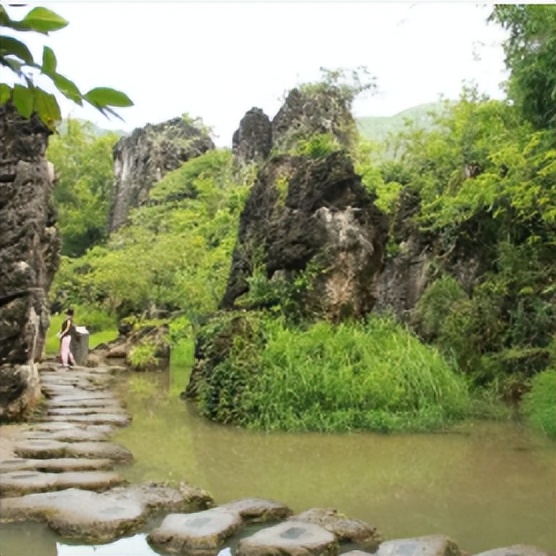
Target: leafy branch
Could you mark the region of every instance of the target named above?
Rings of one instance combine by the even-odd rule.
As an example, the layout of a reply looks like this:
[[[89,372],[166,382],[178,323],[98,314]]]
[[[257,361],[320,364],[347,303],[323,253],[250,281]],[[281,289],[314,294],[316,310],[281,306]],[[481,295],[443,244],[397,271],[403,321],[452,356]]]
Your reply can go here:
[[[86,103],[97,109],[105,116],[111,115],[123,119],[112,109],[132,106],[133,102],[123,92],[107,87],[96,87],[82,94],[76,84],[57,70],[57,59],[53,50],[47,46],[43,47],[42,57],[40,61],[36,60],[24,41],[5,34],[6,29],[10,32],[33,32],[45,35],[64,28],[69,24],[64,18],[45,7],[34,7],[20,20],[15,20],[10,17],[4,7],[0,3],[0,65],[10,70],[23,84],[17,83],[12,86],[0,81],[0,106],[10,101],[21,115],[27,118],[34,113],[52,130],[61,119],[60,107],[55,96],[36,85],[33,78],[36,71],[50,80],[58,92],[80,106]]]

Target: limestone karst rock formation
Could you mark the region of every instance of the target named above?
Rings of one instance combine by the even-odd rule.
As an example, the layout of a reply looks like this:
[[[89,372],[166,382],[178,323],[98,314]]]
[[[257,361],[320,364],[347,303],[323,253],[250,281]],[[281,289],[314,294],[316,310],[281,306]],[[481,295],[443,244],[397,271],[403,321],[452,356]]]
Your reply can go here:
[[[214,144],[207,131],[200,126],[190,122],[183,118],[176,118],[156,125],[147,124],[144,128],[138,128],[129,136],[121,138],[114,147],[114,162],[115,184],[112,196],[108,227],[109,232],[115,231],[124,224],[130,210],[140,205],[147,200],[149,191],[165,174],[180,167],[183,163],[214,148]]]
[[[45,156],[49,131],[36,116],[25,120],[8,104],[0,107],[0,419],[18,419],[32,406],[39,396],[39,379],[36,363],[40,357],[49,320],[47,294],[59,262],[59,236],[55,226],[56,217],[52,202],[52,194],[54,173]]]

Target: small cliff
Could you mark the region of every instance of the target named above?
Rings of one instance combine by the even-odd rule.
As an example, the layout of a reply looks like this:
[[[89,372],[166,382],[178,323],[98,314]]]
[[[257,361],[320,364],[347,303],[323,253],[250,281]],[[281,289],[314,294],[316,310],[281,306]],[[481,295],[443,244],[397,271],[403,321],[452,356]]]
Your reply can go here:
[[[108,223],[109,232],[115,231],[125,223],[130,210],[139,206],[147,199],[149,191],[167,173],[178,168],[185,162],[214,148],[214,144],[206,131],[182,118],[176,118],[166,122],[134,130],[131,135],[120,139],[114,147],[114,168],[115,180]]]
[[[316,158],[282,155],[268,162],[260,172],[241,216],[237,244],[234,251],[227,289],[221,303],[221,309],[233,309],[239,297],[249,292],[249,281],[257,264],[262,264],[267,280],[291,282],[312,265],[316,273],[309,277],[311,294],[300,312],[337,321],[347,317],[363,316],[372,309],[375,299],[372,285],[382,270],[387,228],[385,215],[374,206],[372,197],[362,185],[346,153],[337,150],[324,158]]]
[[[39,396],[39,381],[36,363],[41,355],[49,319],[47,294],[58,266],[60,241],[55,225],[56,217],[52,203],[53,171],[45,157],[49,131],[36,116],[25,120],[9,105],[0,106],[0,419],[18,419],[32,406]]]

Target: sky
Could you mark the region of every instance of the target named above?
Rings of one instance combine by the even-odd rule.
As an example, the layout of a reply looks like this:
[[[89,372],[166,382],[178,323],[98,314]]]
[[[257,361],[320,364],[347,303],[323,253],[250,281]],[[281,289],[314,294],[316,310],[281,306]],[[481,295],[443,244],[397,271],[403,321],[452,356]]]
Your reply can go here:
[[[201,118],[213,131],[213,138],[218,146],[230,146],[233,133],[246,111],[255,106],[263,109],[271,119],[278,110],[287,92],[299,84],[319,80],[321,66],[328,69],[365,67],[376,79],[377,89],[374,94],[365,94],[354,102],[354,116],[390,116],[410,107],[444,98],[457,99],[464,83],[475,83],[480,91],[494,98],[503,97],[500,85],[507,77],[501,44],[506,33],[495,24],[486,24],[493,5],[470,2],[406,2],[398,1],[382,2],[335,0],[324,2],[315,0],[185,1],[67,1],[49,2],[44,0],[38,4],[49,7],[71,23],[43,40],[31,40],[32,51],[40,58],[43,43],[54,49],[58,59],[58,71],[73,80],[83,93],[96,86],[109,86],[123,91],[133,100],[134,107],[118,110],[124,121],[105,118],[93,109],[84,110],[62,101],[62,115],[88,119],[106,129],[132,130],[148,123],[159,123],[185,113]],[[28,8],[10,9],[11,17],[22,17]]]

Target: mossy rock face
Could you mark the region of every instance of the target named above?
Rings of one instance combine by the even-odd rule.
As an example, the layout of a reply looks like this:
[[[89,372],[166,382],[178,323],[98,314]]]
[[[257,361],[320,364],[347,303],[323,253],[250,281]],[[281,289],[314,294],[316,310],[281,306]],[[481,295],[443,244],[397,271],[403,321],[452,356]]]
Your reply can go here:
[[[178,168],[185,162],[215,148],[214,144],[207,131],[200,126],[181,118],[174,119],[155,125],[148,124],[143,128],[135,129],[132,134],[119,140],[114,149],[115,176],[116,182],[111,204],[108,228],[112,232],[121,227],[126,221],[129,211],[145,202],[152,187],[167,173]]]
[[[189,381],[183,396],[189,398],[197,398],[199,390],[203,383],[226,380],[226,389],[218,388],[219,392],[225,389],[231,401],[241,394],[248,382],[245,369],[230,369],[226,371],[226,362],[230,357],[235,342],[248,343],[252,345],[255,353],[264,340],[258,331],[259,325],[258,316],[255,312],[235,311],[216,313],[202,326],[198,334],[195,349],[195,363],[191,373]],[[220,399],[213,399],[213,404],[215,411],[224,401]],[[222,368],[223,372],[214,371],[218,368]]]
[[[350,110],[350,102],[338,87],[321,84],[292,89],[286,98],[284,103],[272,121],[272,140],[274,149],[283,152],[293,149],[299,141],[315,135],[330,134],[344,147],[349,147],[354,139],[356,126]]]
[[[374,205],[372,195],[368,193],[355,173],[349,155],[342,151],[336,151],[321,158],[282,155],[272,158],[259,173],[240,219],[238,238],[234,251],[228,283],[220,307],[227,310],[239,307],[256,308],[284,301],[283,289],[295,289],[300,280],[306,281],[305,290],[308,294],[300,297],[297,307],[287,307],[304,317],[325,318],[337,321],[367,314],[375,303],[372,284],[382,270],[387,236],[386,216]],[[257,271],[277,289],[283,288],[277,294],[256,297],[253,286]]]

